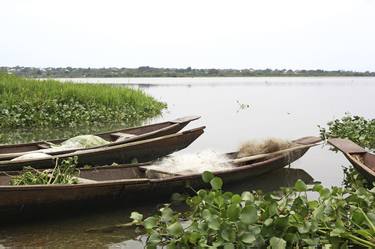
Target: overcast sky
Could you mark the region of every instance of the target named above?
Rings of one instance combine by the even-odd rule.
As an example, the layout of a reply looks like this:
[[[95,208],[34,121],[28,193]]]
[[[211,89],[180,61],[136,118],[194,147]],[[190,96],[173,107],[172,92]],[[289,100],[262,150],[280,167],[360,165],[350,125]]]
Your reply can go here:
[[[58,0],[0,0],[0,66],[24,66],[47,67],[51,66],[94,67],[136,67],[140,66],[192,68],[273,68],[345,70],[366,71],[375,71],[375,0],[249,0],[245,1],[195,0],[184,1],[172,0],[139,0],[127,1],[104,0],[100,1]]]

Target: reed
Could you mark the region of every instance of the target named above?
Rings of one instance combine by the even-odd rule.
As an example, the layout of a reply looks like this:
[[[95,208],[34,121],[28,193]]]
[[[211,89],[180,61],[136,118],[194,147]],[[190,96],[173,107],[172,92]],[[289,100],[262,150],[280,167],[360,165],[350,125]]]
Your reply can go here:
[[[80,125],[98,125],[111,122],[134,123],[135,120],[141,120],[155,116],[160,114],[163,109],[166,108],[166,104],[156,100],[142,91],[125,87],[120,87],[97,84],[78,84],[70,82],[64,83],[54,80],[35,80],[23,78],[3,73],[0,73],[0,128],[19,128],[64,127],[76,127]]]

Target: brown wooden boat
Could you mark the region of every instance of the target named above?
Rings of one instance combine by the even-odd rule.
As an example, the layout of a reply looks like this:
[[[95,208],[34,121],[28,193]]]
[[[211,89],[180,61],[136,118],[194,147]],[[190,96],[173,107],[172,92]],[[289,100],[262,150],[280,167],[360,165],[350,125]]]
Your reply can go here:
[[[9,171],[20,170],[25,166],[30,166],[37,169],[47,168],[51,168],[55,166],[56,160],[60,160],[76,156],[78,157],[78,166],[81,167],[87,165],[95,166],[102,165],[109,165],[115,163],[120,164],[134,162],[145,162],[157,159],[157,158],[168,155],[176,151],[186,148],[201,135],[204,133],[204,127],[200,127],[195,129],[187,130],[182,132],[164,136],[132,142],[104,147],[76,151],[74,152],[56,155],[50,158],[46,158],[23,160],[18,160],[14,161],[10,160],[0,160],[0,171]]]
[[[181,130],[192,121],[199,119],[201,116],[187,116],[170,121],[159,123],[136,127],[122,129],[96,134],[94,134],[110,142],[109,144],[90,148],[91,149],[116,145],[148,139],[167,135],[179,132]],[[51,148],[51,144],[60,144],[67,139],[55,139],[57,140],[42,141],[22,144],[0,145],[0,160],[10,159],[32,152],[38,152],[38,150],[49,149]],[[49,155],[56,155],[63,154],[79,150],[86,150],[84,149],[66,149],[64,150],[57,150],[48,152]]]
[[[344,156],[349,160],[355,169],[367,179],[371,182],[375,182],[375,155],[367,151],[355,143],[348,139],[332,138],[334,139],[328,139],[328,143],[329,143],[342,152],[343,152]]]
[[[50,211],[57,207],[67,209],[78,205],[87,208],[114,201],[117,205],[121,201],[127,203],[130,207],[136,201],[141,201],[157,199],[175,192],[185,191],[187,186],[198,188],[204,186],[201,177],[201,173],[173,174],[166,172],[162,173],[158,171],[151,175],[150,169],[153,163],[144,163],[140,164],[98,167],[93,169],[81,169],[79,177],[79,183],[72,185],[37,185],[9,186],[11,175],[17,175],[17,172],[6,172],[0,173],[0,213],[1,217],[8,214],[21,213],[24,211],[39,210]],[[287,152],[278,154],[273,153],[272,156],[259,158],[255,160],[243,161],[239,164],[234,164],[228,169],[212,172],[217,176],[221,177],[224,180],[225,184],[249,180],[252,177],[284,167],[303,156],[309,148],[317,144],[320,139],[312,137],[307,137],[301,139],[295,140],[296,146],[294,149]],[[235,157],[237,153],[228,153],[228,157]]]

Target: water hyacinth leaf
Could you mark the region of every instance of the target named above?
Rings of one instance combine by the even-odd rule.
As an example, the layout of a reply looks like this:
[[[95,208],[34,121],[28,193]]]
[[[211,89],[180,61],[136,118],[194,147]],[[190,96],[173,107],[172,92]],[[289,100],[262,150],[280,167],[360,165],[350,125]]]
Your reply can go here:
[[[323,198],[327,198],[329,197],[331,193],[329,189],[328,188],[324,188],[320,190],[319,193],[322,199]]]
[[[244,201],[248,201],[252,202],[254,201],[254,197],[253,194],[252,194],[248,191],[246,191],[242,193],[241,196],[242,200]]]
[[[161,215],[162,213],[161,220],[163,222],[168,222],[172,220],[173,218],[173,211],[172,209],[168,207],[165,207],[161,209]]]
[[[143,217],[143,215],[137,212],[132,212],[130,216],[130,218],[134,221],[132,222],[137,222],[137,223],[142,221]]]
[[[238,219],[240,212],[240,207],[236,204],[233,204],[229,205],[226,211],[226,215],[229,220],[236,221]]]
[[[265,220],[263,224],[266,226],[268,226],[272,224],[273,220],[272,218],[269,218]]]
[[[309,248],[315,249],[317,245],[318,247],[319,243],[319,238],[310,238],[306,239],[302,239],[302,241],[303,241],[308,245],[309,245],[308,249]]]
[[[190,200],[193,205],[197,206],[202,200],[200,196],[195,196],[190,199]]]
[[[210,211],[208,209],[204,209],[202,212],[202,218],[206,220],[206,221],[210,219],[212,215]]]
[[[203,189],[202,189],[197,192],[198,196],[201,196],[199,197],[203,198],[207,195],[207,191]]]
[[[171,201],[177,203],[182,202],[186,200],[186,197],[184,195],[177,193],[173,193],[171,197]]]
[[[152,245],[156,245],[160,243],[161,242],[161,238],[159,234],[155,233],[153,233],[149,236],[148,240],[148,244],[149,243]]]
[[[223,227],[225,228],[221,230],[221,236],[225,241],[234,242],[236,239],[236,232],[229,226],[225,226],[227,227]]]
[[[335,237],[341,237],[341,235],[345,233],[345,230],[340,228],[336,228],[334,229],[330,232],[330,236]]]
[[[151,229],[157,226],[158,219],[155,217],[149,217],[144,220],[144,225],[145,229]]]
[[[208,220],[208,227],[213,230],[217,230],[216,231],[220,230],[220,225],[219,221],[217,217],[211,216]]]
[[[176,246],[176,242],[174,241],[170,243],[169,243],[166,248],[169,249],[176,249],[177,247]]]
[[[242,200],[241,196],[237,194],[236,194],[231,197],[231,201],[233,204],[237,204],[241,202]]]
[[[189,242],[193,244],[196,244],[199,239],[201,238],[201,234],[198,232],[192,232],[189,237]]]
[[[207,171],[204,171],[202,175],[202,179],[205,183],[209,183],[214,177],[214,176],[211,172]]]
[[[210,183],[212,188],[215,190],[220,190],[222,188],[223,184],[223,183],[222,179],[218,177],[213,177],[215,178],[211,179]]]
[[[240,239],[243,243],[250,244],[251,244],[256,241],[256,239],[255,235],[249,232],[246,232],[242,234],[240,238]]]
[[[214,203],[220,207],[224,205],[224,201],[225,201],[223,197],[222,196],[218,196],[214,199]]]
[[[253,206],[251,205],[247,205],[249,206],[245,206],[241,211],[240,218],[239,216],[240,221],[244,223],[245,224],[251,224],[255,223],[258,219],[257,213],[257,209]]]
[[[298,226],[297,229],[298,227],[298,232],[301,234],[305,234],[310,232],[311,224],[311,222],[304,222],[304,223]]]
[[[270,247],[268,248],[273,249],[285,249],[286,247],[286,241],[281,238],[276,237],[272,237],[270,240]]]
[[[174,236],[178,236],[182,234],[183,233],[183,229],[182,225],[178,222],[174,222],[176,223],[172,223],[171,225],[167,226],[167,229],[168,233]]]
[[[223,249],[235,249],[235,247],[233,243],[228,243],[224,244],[224,245]]]
[[[298,179],[295,184],[294,186],[295,190],[299,191],[300,192],[305,192],[307,190],[307,186],[302,180]]]

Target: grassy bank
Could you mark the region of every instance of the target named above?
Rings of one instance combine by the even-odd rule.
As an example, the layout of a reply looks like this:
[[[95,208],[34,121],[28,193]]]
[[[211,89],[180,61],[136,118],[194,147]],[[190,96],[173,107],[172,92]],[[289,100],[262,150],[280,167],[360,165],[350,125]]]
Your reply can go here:
[[[77,127],[86,125],[93,126],[99,126],[111,123],[132,123],[161,114],[162,109],[166,108],[166,104],[157,101],[140,90],[129,89],[131,88],[86,84],[63,83],[53,80],[41,81],[28,79],[2,73],[0,73],[0,129],[29,128],[44,128],[49,127],[54,128]]]

